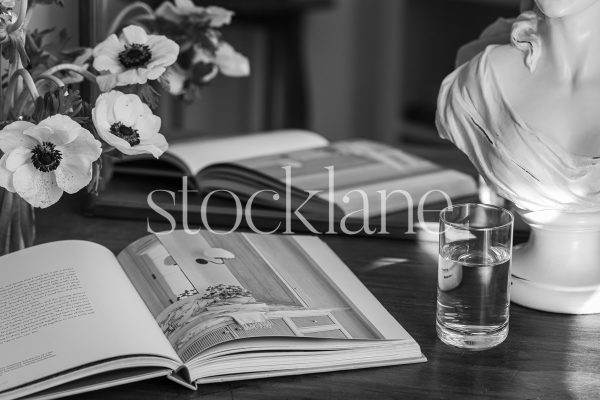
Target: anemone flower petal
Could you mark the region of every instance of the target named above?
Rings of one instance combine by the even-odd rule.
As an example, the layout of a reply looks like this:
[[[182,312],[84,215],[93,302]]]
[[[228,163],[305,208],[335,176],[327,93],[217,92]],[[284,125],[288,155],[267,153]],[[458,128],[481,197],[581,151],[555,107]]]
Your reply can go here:
[[[53,135],[53,131],[50,127],[44,126],[34,126],[24,131],[24,135],[30,136],[34,139],[39,143],[48,142]]]
[[[61,152],[63,159],[69,159],[73,157],[77,157],[86,162],[88,165],[97,160],[100,156],[102,152],[101,143],[97,140],[94,137],[90,132],[82,128],[80,128],[78,137],[73,141],[63,146],[57,146],[57,149]]]
[[[129,94],[125,94],[114,99],[113,111],[115,116],[115,120],[120,122],[128,127],[132,127],[135,123],[137,119],[143,116],[143,104],[137,95]]]
[[[233,12],[218,6],[210,6],[205,9],[205,12],[209,15],[210,21],[210,26],[216,28],[221,27],[225,25],[230,25],[231,21],[234,14]]]
[[[240,53],[236,52],[232,46],[225,42],[223,42],[217,50],[215,57],[215,63],[224,75],[235,77],[239,77],[248,76],[250,73],[250,67],[248,59]]]
[[[0,158],[0,186],[11,192],[15,192],[12,182],[12,177],[13,173],[6,168],[6,162],[7,156],[6,154]]]
[[[163,85],[168,92],[172,95],[179,95],[183,94],[185,88],[185,84],[187,80],[186,71],[181,68],[177,63],[168,67],[163,75]]]
[[[115,57],[124,49],[124,45],[120,42],[118,38],[115,34],[111,34],[102,42],[96,45],[92,51],[92,53],[95,59],[101,55],[105,55]],[[94,61],[94,68],[98,69]]]
[[[202,82],[207,83],[209,82],[217,76],[219,71],[218,67],[216,65],[212,65],[212,67],[211,71],[202,76],[201,79]]]
[[[130,25],[122,29],[122,36],[128,45],[135,44],[145,44],[148,40],[148,35],[144,29],[139,26],[135,25]]]
[[[118,74],[114,74],[110,73],[112,74],[105,74],[99,75],[96,77],[96,81],[99,87],[102,92],[106,92],[114,88],[118,83]]]
[[[0,151],[7,153],[19,147],[33,148],[38,142],[36,139],[23,134],[23,131],[36,125],[31,123],[22,121],[18,121],[10,124],[0,131]]]
[[[126,155],[133,155],[146,154],[147,152],[142,151],[138,149],[137,150],[137,146],[131,146],[129,143],[122,139],[114,137],[117,139],[112,139],[113,146],[119,150],[122,153]]]
[[[179,45],[172,40],[160,35],[151,35],[147,43],[152,53],[152,58],[147,67],[150,69],[156,66],[166,67],[175,63],[179,54]]]
[[[37,128],[45,127],[50,128],[52,132],[52,137],[47,139],[57,146],[61,146],[71,142],[77,138],[80,130],[82,129],[81,125],[76,122],[68,116],[60,114],[56,114],[45,119],[38,124]]]
[[[208,64],[212,64],[215,60],[214,56],[209,52],[203,48],[195,47],[194,50],[195,50],[193,59],[192,60],[192,64],[200,63],[200,62]]]
[[[178,23],[182,21],[182,17],[180,12],[177,9],[174,4],[168,1],[164,1],[155,11],[156,16],[175,23]]]
[[[109,115],[113,114],[111,109],[109,113],[109,111],[106,102],[101,103],[96,105],[92,111],[92,120],[95,127],[98,133],[103,132],[109,132],[111,127],[114,122],[114,118],[109,118]],[[98,117],[101,115],[103,117]]]
[[[134,69],[130,69],[123,72],[117,75],[117,86],[122,86],[134,84],[142,84],[146,83],[148,79],[147,76],[147,70],[144,68],[136,68]]]
[[[31,157],[31,150],[27,148],[23,147],[19,147],[6,154],[5,164],[4,165],[7,170],[13,172],[21,166],[30,161]]]
[[[18,120],[6,125],[3,129],[3,131],[15,131],[22,132],[28,128],[34,126],[35,126],[35,124],[27,121]]]
[[[98,119],[99,124],[95,124],[97,128],[100,126],[111,126],[118,121],[118,120],[114,112],[114,107],[109,107],[108,104],[114,104],[117,98],[123,95],[123,93],[115,90],[111,90],[110,92],[102,93],[96,100],[95,106],[92,112],[93,118],[98,118],[98,114],[103,117]],[[100,121],[104,121],[103,125]]]
[[[151,138],[146,140],[138,145],[131,148],[134,149],[140,154],[144,153],[148,153],[152,154],[155,158],[159,158],[168,148],[168,144],[165,138],[162,134],[154,134]]]
[[[151,80],[155,80],[162,76],[166,70],[166,68],[164,67],[155,67],[153,68],[148,70],[147,74],[146,75],[147,79]]]
[[[15,190],[22,198],[35,207],[45,208],[57,202],[62,195],[63,190],[58,187],[54,172],[42,172],[36,169],[33,165],[29,163],[22,166],[15,171],[13,175],[13,183]]]
[[[174,0],[175,5],[179,11],[190,11],[200,7],[195,6],[194,2],[191,0]]]
[[[151,137],[156,134],[160,130],[161,124],[161,118],[157,116],[152,114],[150,110],[144,113],[143,117],[137,119],[137,120],[133,126],[133,128],[137,130],[141,141]]]
[[[105,54],[100,54],[94,61],[94,68],[99,71],[108,71],[111,73],[119,73],[124,71],[125,69],[117,57],[113,57]]]
[[[92,171],[91,164],[87,162],[80,157],[69,155],[62,159],[61,162],[55,172],[56,180],[58,187],[70,194],[76,193],[87,185],[91,181],[92,175]]]

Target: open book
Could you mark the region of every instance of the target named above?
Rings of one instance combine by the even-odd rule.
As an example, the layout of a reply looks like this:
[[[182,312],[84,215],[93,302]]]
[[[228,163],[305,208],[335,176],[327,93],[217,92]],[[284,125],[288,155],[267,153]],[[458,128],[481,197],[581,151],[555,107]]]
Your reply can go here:
[[[204,195],[212,193],[231,199],[233,193],[243,204],[252,198],[252,203],[269,209],[286,210],[302,208],[302,212],[310,217],[334,215],[338,219],[344,216],[361,219],[366,214],[371,217],[416,207],[422,199],[424,204],[438,203],[445,198],[438,192],[425,194],[432,190],[445,192],[452,199],[476,194],[476,185],[473,178],[461,172],[445,169],[435,164],[390,146],[366,140],[350,140],[332,143],[315,133],[297,130],[287,130],[224,138],[210,139],[198,138],[172,144],[160,161],[133,159],[115,166],[116,175],[123,174],[148,175],[152,177],[190,177],[190,186]],[[398,193],[391,194],[395,191],[405,191],[411,198]]]
[[[171,234],[147,236],[131,244],[116,257],[105,247],[86,241],[62,241],[40,245],[0,258],[0,400],[27,396],[48,399],[154,377],[165,376],[190,388],[205,383],[390,365],[425,361],[418,345],[350,271],[328,246],[317,238],[305,236],[272,236],[238,233],[223,235],[204,231],[193,235],[176,230]]]

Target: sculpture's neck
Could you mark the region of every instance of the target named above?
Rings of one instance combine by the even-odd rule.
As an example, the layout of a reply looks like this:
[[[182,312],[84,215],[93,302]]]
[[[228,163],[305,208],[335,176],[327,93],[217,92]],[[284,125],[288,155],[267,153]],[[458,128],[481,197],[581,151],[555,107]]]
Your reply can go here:
[[[545,18],[539,29],[544,33],[543,50],[545,54],[541,57],[546,58],[555,69],[560,79],[574,81],[572,82],[584,81],[589,78],[596,77],[600,74],[600,22],[600,2],[598,2],[583,12],[563,18]]]

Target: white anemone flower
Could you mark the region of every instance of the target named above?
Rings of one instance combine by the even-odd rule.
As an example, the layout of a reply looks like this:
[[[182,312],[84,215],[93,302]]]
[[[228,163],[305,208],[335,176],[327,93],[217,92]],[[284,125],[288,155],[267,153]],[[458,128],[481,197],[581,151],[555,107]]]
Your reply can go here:
[[[226,42],[220,42],[214,55],[204,49],[197,47],[192,63],[201,63],[212,64],[224,75],[232,77],[242,77],[250,75],[250,67],[248,59],[240,53],[236,52],[232,46]],[[204,80],[207,81],[211,80],[216,74],[216,69],[213,73],[208,75]]]
[[[115,90],[101,94],[97,99],[92,114],[93,122],[100,137],[108,144],[114,147],[121,152],[128,155],[145,154],[151,154],[157,158],[169,147],[164,136],[159,133],[161,122],[160,117],[154,115],[148,106],[135,94],[125,94]]]
[[[188,75],[186,71],[177,64],[175,64],[169,67],[168,67],[162,77],[163,86],[170,94],[175,96],[182,95],[185,91],[185,86],[188,79]]]
[[[231,23],[233,12],[223,8],[215,6],[204,7],[196,6],[192,0],[174,0],[174,3],[167,1],[163,2],[156,10],[156,15],[169,21],[179,24],[187,18],[197,18],[208,19],[210,27],[217,28]]]
[[[34,207],[45,208],[57,202],[65,191],[70,194],[78,192],[90,182],[92,177],[92,164],[102,154],[101,143],[87,130],[67,116],[58,114],[47,118],[36,125],[30,122],[22,121],[13,122],[0,131],[0,149],[4,154],[0,160],[0,185],[10,191],[15,192]]]
[[[167,67],[176,62],[179,52],[179,46],[173,41],[162,35],[149,35],[142,27],[131,25],[123,29],[122,33],[118,38],[114,33],[93,49],[94,60],[93,67],[102,74],[97,77],[97,82],[101,90],[105,92],[117,86],[122,86],[134,84],[143,84],[150,80],[156,80],[164,73]]]

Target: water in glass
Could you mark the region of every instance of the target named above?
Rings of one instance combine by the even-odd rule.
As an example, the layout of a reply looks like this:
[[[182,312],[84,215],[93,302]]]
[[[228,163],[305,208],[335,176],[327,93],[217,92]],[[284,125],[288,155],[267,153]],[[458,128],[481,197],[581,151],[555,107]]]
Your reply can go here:
[[[475,350],[490,348],[502,342],[508,333],[509,307],[510,264],[511,250],[501,245],[491,245],[485,251],[478,246],[470,246],[469,241],[449,243],[443,246],[439,254],[438,283],[437,328],[439,337],[446,343]]]

